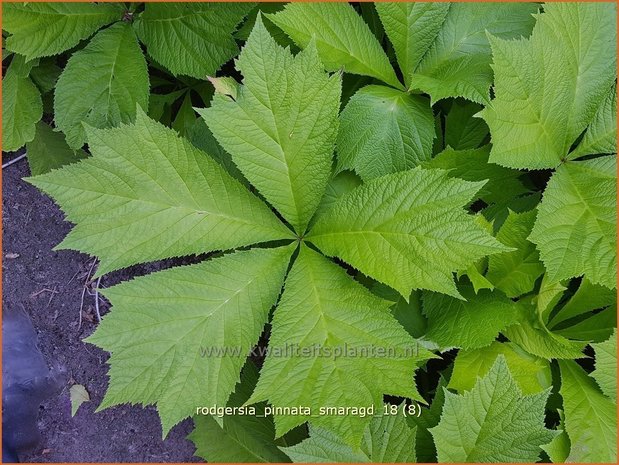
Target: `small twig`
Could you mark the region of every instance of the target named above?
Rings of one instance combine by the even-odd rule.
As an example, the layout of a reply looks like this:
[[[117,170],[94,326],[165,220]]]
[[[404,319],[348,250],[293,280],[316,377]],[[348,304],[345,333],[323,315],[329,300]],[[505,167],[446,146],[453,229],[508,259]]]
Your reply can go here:
[[[58,292],[55,287],[54,289],[45,288],[31,294],[31,297],[35,297],[44,292],[49,292],[53,294],[59,293]]]
[[[99,307],[99,295],[98,291],[100,282],[101,281],[101,277],[99,277],[95,285],[95,308],[98,321],[99,322],[101,322],[101,317]]]
[[[50,297],[46,306],[47,309],[51,303],[51,302],[53,298],[58,292],[56,289],[56,287],[54,287],[54,288],[51,292],[50,290],[51,294]]]
[[[3,169],[25,158],[27,154],[25,153],[3,164],[2,165],[2,169]]]
[[[78,330],[81,329],[82,321],[82,314],[84,302],[85,295],[87,288],[88,283],[93,269],[96,263],[96,258],[91,265],[87,275],[86,280],[84,283],[84,285],[81,297],[81,302],[79,310],[79,319]]]

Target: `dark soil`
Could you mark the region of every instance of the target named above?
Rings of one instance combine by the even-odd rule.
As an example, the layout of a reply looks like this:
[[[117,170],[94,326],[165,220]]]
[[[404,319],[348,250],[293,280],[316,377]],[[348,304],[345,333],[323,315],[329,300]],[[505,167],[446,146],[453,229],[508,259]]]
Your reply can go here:
[[[39,339],[39,346],[48,364],[61,364],[67,369],[71,383],[83,384],[92,400],[82,405],[75,417],[71,417],[68,385],[58,397],[46,401],[40,408],[39,426],[42,433],[42,441],[36,449],[19,457],[23,462],[180,462],[199,461],[193,454],[195,447],[185,438],[192,428],[192,422],[188,420],[175,427],[164,441],[157,413],[153,407],[121,406],[94,413],[104,395],[107,385],[107,353],[82,341],[93,332],[97,324],[93,295],[85,292],[80,327],[80,309],[83,290],[94,260],[86,255],[69,251],[55,251],[50,250],[61,241],[70,229],[70,224],[64,221],[62,212],[50,199],[21,179],[30,173],[25,159],[4,169],[2,177],[3,206],[3,308],[23,307],[31,317]],[[145,274],[167,266],[161,263],[141,266],[104,276],[100,285],[105,287],[139,274]],[[109,310],[106,303],[102,298],[100,308],[102,315]]]

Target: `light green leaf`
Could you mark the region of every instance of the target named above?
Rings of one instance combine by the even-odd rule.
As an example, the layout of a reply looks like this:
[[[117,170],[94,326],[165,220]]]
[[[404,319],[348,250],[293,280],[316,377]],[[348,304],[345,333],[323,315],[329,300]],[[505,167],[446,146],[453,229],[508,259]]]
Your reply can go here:
[[[528,35],[533,27],[535,20],[532,15],[539,7],[534,3],[452,3],[439,31],[431,45],[426,48],[422,59],[415,69],[403,70],[404,75],[412,73],[409,88],[421,90],[430,95],[433,103],[446,97],[462,97],[486,105],[489,100],[489,89],[493,79],[491,66],[491,51],[487,36],[487,32],[504,39],[513,39]]]
[[[86,135],[83,123],[99,128],[113,127],[121,123],[129,123],[135,116],[136,104],[145,109],[148,108],[149,84],[146,62],[131,26],[125,23],[118,23],[99,32],[84,49],[75,53],[69,60],[57,83],[55,94],[54,107],[56,126],[65,133],[69,147],[79,148],[84,144]]]
[[[595,351],[595,369],[591,374],[598,384],[604,393],[614,401],[617,402],[617,339],[616,328],[611,337],[603,343],[591,344]]]
[[[424,339],[436,342],[442,351],[456,347],[468,350],[488,346],[493,342],[500,332],[517,321],[517,305],[498,291],[481,290],[476,295],[470,285],[459,289],[466,301],[445,295],[436,293],[425,292],[423,298],[424,313],[428,320],[428,326]]]
[[[617,251],[616,246],[617,228],[616,205],[617,193],[616,156],[606,156],[590,160],[566,163],[559,167],[548,183],[538,210],[538,216],[530,237],[531,241],[537,245],[550,280],[557,281],[583,275],[593,283],[616,289],[617,275]]]
[[[177,422],[194,414],[198,406],[225,405],[239,380],[239,374],[251,349],[257,342],[267,321],[270,308],[274,305],[281,290],[290,256],[294,249],[289,246],[275,249],[257,249],[225,255],[199,264],[169,269],[123,283],[101,291],[112,303],[113,311],[103,319],[97,330],[87,341],[111,353],[108,390],[99,410],[124,403],[156,404],[162,422],[164,437]]]
[[[510,298],[514,298],[533,290],[536,281],[544,272],[544,267],[539,259],[539,254],[534,245],[527,240],[536,218],[536,211],[532,210],[524,213],[515,213],[510,211],[507,218],[501,227],[496,237],[502,243],[515,249],[513,251],[490,256],[488,262],[488,271],[486,276],[493,284]]]
[[[357,187],[362,184],[361,178],[351,171],[344,171],[332,176],[328,183],[324,194],[316,210],[316,212],[309,227],[310,229],[315,221],[315,220],[331,208],[339,199],[353,190]]]
[[[362,179],[367,180],[383,175],[412,168],[431,157],[432,142],[435,137],[434,118],[427,97],[413,96],[388,87],[372,85],[361,88],[350,100],[340,116],[341,126],[337,136],[338,171],[347,169],[354,170]]]
[[[80,40],[88,38],[101,27],[121,19],[123,13],[122,8],[119,4],[105,3],[37,3],[16,2],[4,4],[2,28],[11,34],[6,41],[7,49],[26,56],[29,60],[33,58],[55,55],[71,48],[78,44]]]
[[[389,302],[375,296],[349,276],[346,271],[304,245],[287,278],[285,289],[274,315],[268,353],[258,384],[250,402],[267,400],[275,407],[307,406],[312,410],[313,416],[275,414],[275,423],[278,437],[308,419],[313,426],[324,428],[339,435],[343,441],[355,447],[361,443],[365,429],[371,418],[353,414],[343,415],[319,415],[320,407],[368,407],[383,408],[382,394],[418,398],[413,376],[417,363],[428,358],[431,354],[421,349],[391,315]]]
[[[445,117],[445,145],[450,147],[455,150],[476,149],[487,138],[489,131],[487,126],[483,119],[475,116],[483,107],[473,102],[469,102],[462,99],[454,99],[449,111]]]
[[[582,140],[576,148],[568,155],[567,159],[575,159],[585,155],[596,154],[611,154],[617,152],[617,92],[615,83],[612,87],[605,98],[600,105],[595,115]]]
[[[610,289],[600,285],[592,284],[588,279],[584,278],[577,290],[567,303],[554,314],[549,324],[549,327],[554,327],[567,320],[589,312],[607,307],[616,307],[616,292]]]
[[[2,81],[2,151],[15,151],[34,139],[36,130],[36,124],[43,116],[43,107],[40,92],[29,77],[20,75],[19,71],[11,63]]]
[[[46,173],[52,170],[74,162],[86,157],[86,153],[81,150],[75,151],[68,146],[62,133],[56,132],[48,125],[40,121],[37,125],[34,139],[26,144],[26,151],[31,174],[34,176]]]
[[[313,44],[294,58],[290,52],[276,44],[259,19],[237,61],[237,68],[245,76],[236,101],[225,95],[215,95],[211,107],[199,111],[216,138],[245,176],[258,190],[292,225],[298,233],[302,234],[320,201],[331,173],[333,148],[338,126],[337,118],[341,88],[341,76],[325,74]]]
[[[409,87],[412,74],[435,39],[438,34],[450,7],[450,3],[446,2],[427,3],[417,2],[376,2],[375,6],[388,37],[394,48],[399,66],[403,73],[405,84]]]
[[[544,414],[545,406],[550,390],[530,395],[523,395],[511,375],[505,359],[501,354],[486,376],[478,380],[473,389],[461,395],[456,395],[445,390],[445,403],[440,423],[430,430],[436,443],[439,462],[534,462],[538,460],[541,450],[540,446],[550,442],[557,433],[544,427]]]
[[[448,177],[444,170],[416,169],[388,175],[373,180],[361,186],[339,200],[329,211],[319,218],[307,239],[329,256],[337,256],[369,276],[396,289],[403,297],[409,297],[411,288],[431,290],[459,296],[451,273],[467,267],[483,256],[508,250],[480,226],[462,207],[472,199],[483,184]]]
[[[31,183],[50,195],[61,205],[69,221],[77,224],[59,247],[82,251],[100,257],[98,275],[141,262],[215,250],[222,250],[289,237],[291,233],[260,200],[227,174],[220,165],[174,132],[149,119],[143,112],[139,110],[135,124],[107,130],[89,129],[88,139],[92,157],[47,174],[28,179]]]
[[[195,429],[188,437],[196,447],[195,455],[213,463],[273,463],[290,462],[289,458],[277,447],[275,440],[275,430],[272,415],[264,416],[264,406],[256,407],[256,415],[245,414],[231,415],[224,416],[220,421],[212,416],[204,415],[194,416]],[[255,387],[259,372],[253,362],[247,361],[241,372],[241,379],[226,406],[233,407],[240,407],[248,398]]]
[[[552,463],[564,463],[569,455],[570,449],[570,442],[566,432],[565,431],[563,410],[558,410],[559,416],[560,416],[559,433],[549,444],[542,446],[542,448],[548,455]]]
[[[201,79],[213,74],[226,62],[238,53],[238,47],[232,35],[238,25],[255,4],[251,3],[208,3],[147,3],[144,12],[138,16],[134,26],[141,41],[146,45],[148,53],[156,61],[167,68],[175,75],[186,75]]]
[[[590,313],[588,317],[570,326],[562,328],[552,328],[555,333],[570,339],[579,339],[594,342],[601,342],[608,339],[617,326],[617,314],[616,305],[607,308],[597,313]]]
[[[565,159],[573,143],[594,119],[599,106],[603,104],[616,77],[616,5],[610,3],[549,3],[544,5],[544,13],[537,16],[537,21],[530,39],[511,41],[491,37],[495,76],[494,99],[481,113],[490,128],[493,145],[490,161],[514,168],[536,169],[555,168]]]
[[[548,389],[552,383],[552,379],[549,361],[533,356],[525,352],[513,343],[507,343],[493,342],[490,346],[468,351],[459,351],[456,358],[452,375],[448,387],[461,392],[471,390],[474,386],[478,377],[485,377],[500,354],[504,357],[514,380],[523,394],[534,394]]]
[[[291,38],[300,48],[305,48],[314,39],[318,53],[327,70],[334,71],[342,69],[346,72],[374,77],[396,88],[404,90],[380,44],[365,22],[356,12],[352,6],[346,3],[288,3],[283,11],[267,16]]]
[[[561,387],[560,392],[563,399],[563,405],[565,416],[565,429],[570,439],[571,447],[567,462],[584,462],[615,463],[617,459],[617,405],[602,394],[596,384],[575,361],[559,361],[561,376]]]
[[[484,185],[479,191],[476,198],[480,198],[487,203],[500,203],[524,193],[528,191],[519,179],[521,173],[488,162],[490,146],[486,145],[482,148],[457,151],[449,147],[422,165],[425,167],[449,170],[451,176],[470,181],[484,181]]]
[[[74,417],[78,410],[81,405],[86,402],[90,401],[90,397],[89,394],[83,385],[75,384],[70,387],[69,391],[71,404],[71,416]]]
[[[335,434],[321,428],[310,428],[310,437],[297,445],[281,449],[296,463],[412,463],[416,461],[415,456],[416,428],[408,426],[401,407],[398,414],[390,415],[375,415],[367,427],[360,448],[356,449],[352,447]]]

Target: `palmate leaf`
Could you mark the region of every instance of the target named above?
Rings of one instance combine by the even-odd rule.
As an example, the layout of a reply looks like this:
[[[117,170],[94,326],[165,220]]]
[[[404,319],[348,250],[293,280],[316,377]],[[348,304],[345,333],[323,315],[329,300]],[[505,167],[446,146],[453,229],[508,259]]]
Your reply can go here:
[[[512,377],[504,357],[501,354],[486,376],[478,380],[474,388],[460,396],[445,390],[445,403],[440,423],[430,430],[436,443],[439,462],[535,462],[539,457],[541,446],[550,442],[557,433],[544,427],[544,409],[550,390],[530,395],[523,395]]]
[[[88,142],[93,157],[37,177],[29,178],[30,182],[54,198],[75,226],[59,247],[85,252],[100,257],[98,275],[137,263],[176,256],[226,249],[290,237],[291,233],[261,201],[233,178],[215,161],[171,130],[151,120],[139,109],[135,124],[107,130],[88,129]]]
[[[508,41],[493,37],[491,41],[495,76],[495,98],[481,113],[490,128],[493,144],[490,161],[509,167],[532,169],[555,168],[564,160],[576,139],[596,117],[599,106],[603,103],[616,77],[616,6],[612,3],[549,3],[544,5],[544,13],[539,15],[530,40]]]
[[[149,96],[149,81],[146,61],[132,29],[127,23],[117,23],[99,32],[84,49],[77,52],[70,58],[57,83],[54,102],[55,121],[58,128],[65,133],[69,146],[76,149],[85,144],[86,132],[83,123],[99,128],[110,127],[129,122],[135,117],[136,105],[147,108]]]
[[[316,2],[314,3],[288,3],[283,11],[267,16],[270,20],[283,30],[299,47],[305,48],[313,39],[321,59],[327,69],[333,71],[343,69],[345,72],[373,77],[399,89],[404,90],[380,44],[365,22],[356,12],[352,6],[346,3],[332,3]]]
[[[617,338],[616,328],[611,337],[606,341],[592,345],[595,351],[595,369],[591,374],[605,394],[614,401],[617,402]]]
[[[412,463],[416,461],[415,455],[416,429],[408,426],[400,407],[399,413],[392,415],[378,415],[373,418],[366,429],[360,448],[356,450],[336,435],[325,429],[310,427],[310,438],[294,446],[281,449],[296,463]]]
[[[505,39],[510,39],[529,35],[535,21],[531,15],[538,10],[538,5],[531,3],[454,3],[441,5],[428,3],[409,3],[402,6],[388,5],[377,7],[390,39],[394,46],[402,72],[410,89],[419,89],[430,95],[433,103],[446,97],[463,97],[485,105],[489,100],[489,89],[492,82],[490,47],[485,31]]]
[[[569,438],[571,446],[567,462],[582,462],[613,463],[617,462],[617,425],[616,404],[602,394],[596,384],[575,361],[559,361],[561,377],[561,387],[560,392],[563,399],[563,407],[565,414],[565,430]]]
[[[237,61],[237,67],[244,77],[237,100],[225,95],[216,94],[210,107],[200,111],[214,135],[244,175],[258,190],[292,225],[299,234],[303,234],[320,201],[331,173],[332,155],[338,124],[337,118],[341,88],[341,76],[325,74],[313,44],[294,58],[289,50],[281,47],[273,40],[259,18]]]
[[[146,45],[149,55],[176,75],[186,75],[201,79],[214,74],[222,65],[238,53],[238,47],[232,35],[238,25],[254,5],[250,3],[147,3],[144,11],[135,21],[134,26],[141,41]]]
[[[606,156],[584,161],[570,161],[560,166],[549,181],[538,210],[537,219],[529,239],[536,244],[551,281],[557,281],[583,275],[591,282],[615,289],[617,278],[617,252],[616,245],[617,229],[616,206],[617,191],[616,156]]]
[[[28,76],[28,74],[19,69],[24,60],[16,55],[2,80],[2,151],[13,151],[18,149],[35,138],[36,125],[43,115],[43,106],[39,90]]]
[[[26,56],[28,60],[39,57],[55,55],[71,48],[78,44],[80,40],[87,38],[101,27],[121,19],[123,12],[122,5],[114,3],[37,3],[15,2],[4,5],[2,28],[11,34],[6,41],[7,49]]]
[[[497,241],[461,208],[468,203],[482,186],[483,182],[470,182],[448,177],[447,171],[418,169],[387,175],[368,182],[340,199],[332,208],[319,218],[306,238],[327,255],[338,257],[369,276],[396,289],[406,299],[413,288],[431,290],[459,297],[452,275],[454,271],[465,269],[485,255],[510,250]]]
[[[475,294],[472,286],[461,286],[460,290],[466,301],[438,293],[424,292],[423,297],[423,309],[428,321],[428,326],[424,338],[437,344],[441,351],[453,348],[461,348],[467,350],[474,349],[490,345],[500,332],[517,321],[518,313],[517,304],[498,291],[492,292],[484,289]]]
[[[124,403],[156,404],[162,422],[164,436],[178,422],[194,414],[197,406],[225,405],[236,384],[250,349],[256,344],[281,289],[290,256],[294,249],[290,246],[273,249],[256,249],[231,254],[195,265],[172,268],[102,290],[115,309],[103,319],[97,330],[87,341],[110,352],[110,384],[100,409]],[[229,351],[225,353],[208,352],[212,349]]]
[[[351,98],[340,116],[341,126],[337,136],[338,158],[338,171],[348,169],[353,170],[364,180],[372,179],[379,176],[412,168],[431,157],[432,143],[435,137],[434,118],[427,97],[415,96],[384,86],[371,85],[362,88]]]
[[[272,332],[269,342],[270,352],[267,356],[257,387],[249,402],[267,400],[275,407],[307,406],[312,409],[313,416],[274,414],[278,437],[305,421],[335,433],[352,446],[359,446],[370,418],[357,415],[319,415],[320,407],[368,407],[374,404],[378,410],[382,407],[382,395],[386,394],[419,399],[414,383],[413,374],[417,363],[428,358],[431,354],[418,347],[416,342],[394,319],[389,309],[391,303],[375,296],[354,280],[342,269],[307,246],[303,246],[287,278],[284,292],[272,322]]]

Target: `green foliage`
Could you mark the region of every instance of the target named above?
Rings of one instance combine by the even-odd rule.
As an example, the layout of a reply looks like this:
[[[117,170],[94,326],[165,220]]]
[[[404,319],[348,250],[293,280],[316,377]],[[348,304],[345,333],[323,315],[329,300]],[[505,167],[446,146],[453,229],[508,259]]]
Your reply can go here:
[[[210,462],[535,462],[616,462],[616,41],[615,6],[609,3],[407,3],[363,4],[329,3],[252,4],[248,3],[9,3],[4,6],[3,150],[16,151],[25,146],[32,176],[26,179],[56,200],[74,227],[59,246],[97,257],[101,290],[113,306],[87,340],[110,353],[109,385],[100,409],[128,403],[155,407],[165,436],[180,421],[193,417],[196,455]],[[167,269],[107,287],[107,272],[162,259]],[[210,407],[228,408],[237,413],[213,414]]]

